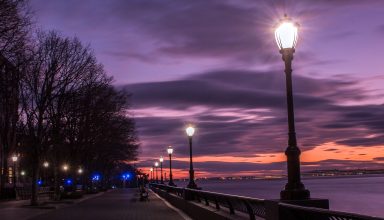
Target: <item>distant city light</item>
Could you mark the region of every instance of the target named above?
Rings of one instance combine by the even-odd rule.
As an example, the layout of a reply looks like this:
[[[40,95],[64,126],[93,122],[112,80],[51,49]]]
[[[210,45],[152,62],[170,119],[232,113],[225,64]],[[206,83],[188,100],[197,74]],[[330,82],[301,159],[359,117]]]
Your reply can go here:
[[[47,168],[49,167],[49,164],[46,160],[43,164],[44,167]]]
[[[43,181],[42,180],[38,180],[37,183],[39,186],[43,184]]]

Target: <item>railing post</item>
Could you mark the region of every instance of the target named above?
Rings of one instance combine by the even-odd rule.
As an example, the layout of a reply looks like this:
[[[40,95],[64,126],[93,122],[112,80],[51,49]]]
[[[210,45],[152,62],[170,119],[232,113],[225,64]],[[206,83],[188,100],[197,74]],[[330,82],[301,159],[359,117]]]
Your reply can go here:
[[[249,215],[250,220],[256,220],[253,209],[252,208],[247,201],[244,200],[243,203],[244,201],[244,205],[245,205]]]
[[[231,200],[227,200],[227,202],[230,212],[230,214],[235,214],[235,212],[231,202],[229,201]]]
[[[219,210],[220,210],[220,206],[218,202],[216,197],[215,196],[215,201],[216,209]]]
[[[208,197],[204,197],[205,201],[205,205],[208,206],[209,206],[209,202],[207,198]]]
[[[194,193],[191,191],[185,188],[183,188],[183,198],[186,200],[194,200]]]

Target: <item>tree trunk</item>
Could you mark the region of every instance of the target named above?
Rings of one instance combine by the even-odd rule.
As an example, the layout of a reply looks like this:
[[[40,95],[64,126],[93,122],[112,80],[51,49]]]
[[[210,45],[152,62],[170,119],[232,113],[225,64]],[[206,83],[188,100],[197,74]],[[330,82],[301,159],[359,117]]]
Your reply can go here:
[[[60,200],[60,189],[59,178],[59,174],[57,164],[54,164],[54,199],[56,200]]]
[[[33,162],[32,169],[32,181],[31,198],[30,205],[33,206],[37,206],[38,204],[38,186],[37,184],[39,172],[39,162],[38,158],[35,158]]]

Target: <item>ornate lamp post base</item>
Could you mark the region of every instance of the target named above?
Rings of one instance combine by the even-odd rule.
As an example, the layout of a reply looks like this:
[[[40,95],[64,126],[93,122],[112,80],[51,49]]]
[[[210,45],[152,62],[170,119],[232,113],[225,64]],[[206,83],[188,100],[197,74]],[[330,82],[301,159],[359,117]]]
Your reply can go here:
[[[192,189],[199,189],[197,186],[195,182],[189,182],[189,185],[188,183],[187,188]]]
[[[280,196],[281,200],[305,200],[310,198],[310,191],[306,189],[285,189],[280,192]]]

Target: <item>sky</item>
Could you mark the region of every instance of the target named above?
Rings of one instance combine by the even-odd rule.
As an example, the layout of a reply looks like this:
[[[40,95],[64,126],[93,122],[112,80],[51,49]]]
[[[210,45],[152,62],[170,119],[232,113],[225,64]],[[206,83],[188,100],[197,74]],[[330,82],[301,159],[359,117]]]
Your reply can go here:
[[[45,30],[57,30],[65,36],[75,36],[92,47],[98,59],[104,66],[108,74],[114,77],[114,85],[132,95],[129,115],[135,117],[141,145],[137,165],[146,171],[160,155],[165,157],[164,169],[168,167],[166,148],[171,144],[174,149],[173,161],[174,177],[188,177],[189,161],[188,141],[184,130],[190,123],[196,127],[193,143],[194,166],[197,177],[280,175],[286,173],[286,167],[284,151],[287,145],[287,126],[284,65],[274,39],[274,29],[285,13],[300,25],[298,43],[293,62],[293,83],[297,138],[301,152],[302,171],[325,169],[373,169],[384,168],[384,46],[384,1],[380,0],[169,0],[49,0],[30,0],[31,7],[35,14],[35,24]]]

